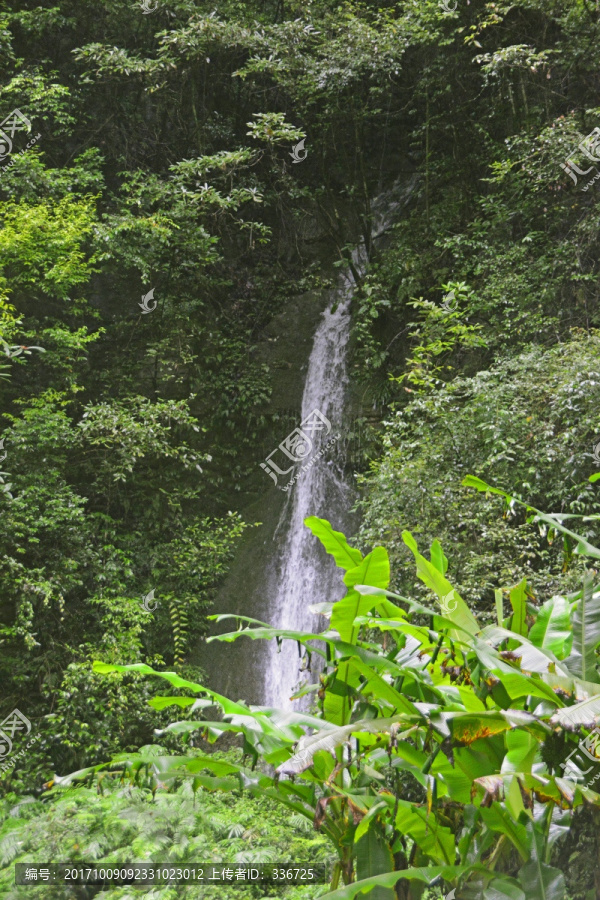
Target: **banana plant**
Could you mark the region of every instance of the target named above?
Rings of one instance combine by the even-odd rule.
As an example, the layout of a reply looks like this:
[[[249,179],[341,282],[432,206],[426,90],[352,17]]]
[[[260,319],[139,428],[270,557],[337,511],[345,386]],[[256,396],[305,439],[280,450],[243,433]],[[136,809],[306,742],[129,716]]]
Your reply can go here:
[[[385,548],[377,547],[365,557],[325,520],[309,517],[306,524],[339,566],[346,591],[337,602],[308,597],[330,621],[325,633],[279,630],[253,619],[235,615],[236,629],[211,640],[268,639],[296,641],[306,654],[322,656],[323,667],[317,684],[308,688],[316,695],[313,713],[260,708],[227,699],[204,686],[142,664],[121,666],[95,662],[94,669],[103,673],[134,671],[156,676],[195,695],[154,697],[151,706],[192,708],[200,717],[171,724],[165,731],[181,734],[198,731],[212,743],[227,731],[243,735],[243,760],[237,765],[196,752],[180,757],[157,757],[147,750],[117,758],[105,766],[72,775],[73,780],[116,769],[134,779],[153,777],[161,788],[188,776],[196,789],[223,790],[246,789],[276,800],[311,820],[331,841],[337,856],[327,900],[345,900],[369,892],[374,900],[415,900],[427,885],[451,891],[458,900],[565,900],[564,876],[549,862],[554,844],[567,831],[574,810],[584,802],[600,808],[596,726],[600,718],[600,681],[595,650],[600,642],[600,591],[588,574],[578,592],[533,606],[525,581],[496,593],[497,623],[483,627],[448,578],[448,560],[436,540],[425,557],[410,532],[402,536],[413,555],[417,574],[432,594],[430,605],[391,593],[389,563]],[[565,526],[563,518],[528,510],[576,543],[577,552],[598,559],[600,551]],[[500,491],[474,478],[466,483],[478,490]],[[221,710],[218,719],[199,718],[215,706]],[[275,768],[273,776],[259,762]]]

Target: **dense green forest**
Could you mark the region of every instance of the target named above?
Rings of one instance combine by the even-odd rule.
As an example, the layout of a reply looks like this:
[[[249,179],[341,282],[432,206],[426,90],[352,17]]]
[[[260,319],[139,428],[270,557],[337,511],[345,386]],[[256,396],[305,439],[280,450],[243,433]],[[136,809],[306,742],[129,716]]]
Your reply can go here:
[[[1,0],[0,190],[0,897],[200,898],[430,900],[597,900],[600,896],[600,731],[600,484],[600,239],[600,5],[597,0],[222,0],[217,5],[199,0]],[[319,631],[273,625],[244,593],[244,577],[267,584],[265,543],[283,560],[288,533],[274,528],[286,495],[260,464],[303,421],[302,395],[315,328],[337,316],[345,297],[350,321],[335,466],[350,491],[344,528],[337,508],[306,508],[306,535],[338,576],[332,596],[303,556],[294,574],[321,619]],[[308,886],[246,885],[79,886],[15,884],[15,863],[135,863],[323,864],[328,877]],[[265,640],[300,657],[308,678],[284,710],[245,696],[243,674],[225,697],[219,676]],[[315,472],[334,467],[326,455],[314,458]]]

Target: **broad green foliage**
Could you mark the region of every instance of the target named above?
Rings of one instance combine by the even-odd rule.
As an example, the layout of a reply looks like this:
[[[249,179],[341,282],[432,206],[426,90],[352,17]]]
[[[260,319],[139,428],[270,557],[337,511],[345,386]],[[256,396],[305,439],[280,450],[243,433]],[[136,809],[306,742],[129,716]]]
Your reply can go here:
[[[18,862],[61,860],[76,865],[84,861],[116,866],[132,859],[178,866],[196,862],[263,863],[301,860],[310,864],[330,862],[330,854],[324,838],[313,831],[303,818],[290,816],[271,801],[254,799],[238,790],[230,794],[202,789],[192,790],[188,783],[169,793],[162,791],[154,794],[148,786],[124,787],[105,779],[100,793],[83,787],[67,791],[57,788],[40,799],[8,795],[0,807],[0,894],[13,900],[28,896],[28,887],[14,887],[13,865]],[[157,887],[151,893],[158,900],[170,900],[175,897],[191,900],[244,900],[256,897],[256,888],[237,885]],[[310,900],[324,890],[322,886],[291,887],[278,894],[288,900]],[[121,887],[102,892],[112,900],[125,900],[131,896],[131,888]],[[63,888],[44,887],[47,897],[59,898]],[[217,755],[226,771],[231,754]],[[162,749],[156,745],[152,750],[158,756]]]
[[[436,541],[428,561],[409,532],[403,538],[414,554],[418,574],[440,609],[388,592],[387,554],[377,547],[356,566],[356,552],[326,521],[310,517],[306,522],[345,572],[346,595],[330,607],[330,628],[318,637],[326,649],[326,667],[319,677],[318,706],[313,713],[250,707],[227,700],[199,684],[144,666],[94,664],[100,674],[136,672],[158,675],[177,688],[191,690],[201,702],[220,706],[223,720],[196,719],[168,725],[165,734],[201,732],[211,742],[231,730],[243,735],[244,753],[254,760],[252,768],[232,763],[225,778],[221,763],[203,754],[158,761],[156,778],[165,782],[188,775],[194,784],[229,790],[239,783],[258,796],[272,797],[308,819],[329,838],[338,855],[330,900],[343,900],[373,889],[373,897],[391,900],[396,885],[404,898],[419,897],[419,882],[453,885],[459,898],[566,899],[564,874],[550,863],[552,848],[584,801],[600,809],[600,790],[596,792],[578,742],[600,722],[600,680],[595,653],[600,637],[594,627],[581,628],[581,621],[593,623],[600,590],[587,574],[579,592],[546,601],[540,609],[528,604],[525,581],[509,589],[512,615],[484,628],[450,584],[450,564]],[[251,620],[238,620],[238,630],[212,639],[227,641],[247,636],[294,639],[309,652],[320,652],[313,634],[273,630]],[[134,779],[148,768],[143,752],[114,760],[110,766]],[[560,519],[524,504],[532,517],[552,522],[555,530],[578,538]],[[508,494],[470,476],[464,482],[480,491],[502,493],[508,505],[516,501]],[[159,708],[192,704],[193,698],[167,697],[151,703]],[[85,779],[106,769],[102,766],[72,775],[68,781]],[[276,768],[275,778],[254,766],[258,759]],[[579,547],[585,556],[599,552],[582,540]]]
[[[26,786],[150,741],[152,726],[165,726],[170,707],[146,709],[140,674],[112,673],[108,699],[103,675],[89,671],[89,661],[175,669],[183,683],[203,680],[185,661],[206,628],[206,614],[261,490],[257,461],[278,443],[288,360],[273,353],[298,296],[332,286],[331,262],[352,268],[359,284],[352,308],[354,393],[368,438],[362,457],[364,522],[359,550],[321,520],[307,522],[340,567],[346,596],[328,608],[332,636],[321,643],[298,632],[286,636],[324,659],[323,681],[307,694],[319,700],[311,768],[288,756],[305,725],[262,717],[254,732],[247,723],[255,713],[233,708],[210,734],[247,729],[245,749],[297,775],[308,793],[292,801],[330,830],[340,857],[340,886],[355,858],[360,879],[391,863],[406,874],[395,890],[396,872],[373,875],[374,897],[417,895],[437,876],[432,892],[457,879],[466,898],[560,897],[561,882],[549,860],[549,846],[565,825],[543,812],[533,823],[526,805],[544,765],[562,760],[575,740],[557,725],[587,729],[596,716],[598,590],[586,573],[586,557],[596,566],[597,485],[592,451],[599,438],[598,185],[581,191],[559,166],[598,124],[598,11],[589,0],[459,0],[451,13],[437,0],[246,0],[162,0],[151,16],[134,0],[54,0],[49,6],[6,0],[2,10],[0,120],[16,107],[29,117],[39,142],[0,169],[0,436],[7,454],[0,473],[0,673],[3,713],[24,702],[43,739],[24,767],[2,778],[1,790]],[[370,236],[382,210],[372,199],[395,182],[396,219],[374,247]],[[478,497],[460,483],[468,472],[504,487],[510,497],[498,519],[499,493]],[[197,724],[177,685],[173,700],[190,716],[169,734],[175,754]],[[254,640],[282,635],[247,616],[242,632]],[[369,257],[368,272],[360,278],[351,254],[361,234]],[[341,747],[360,720],[363,730],[349,762]],[[301,166],[290,161],[291,146],[304,139],[307,155]],[[152,288],[158,307],[142,315],[138,303]],[[475,733],[483,716],[490,742],[464,741]],[[140,600],[153,589],[160,605],[152,616]],[[448,869],[457,833],[462,872]],[[280,795],[291,782],[260,782]]]
[[[522,507],[511,503],[502,518],[498,518],[499,499],[494,493],[482,498],[460,486],[466,472],[474,472],[487,481],[503,485],[514,496],[527,496],[538,509],[560,509],[562,516],[598,514],[597,486],[587,479],[598,468],[592,457],[597,429],[600,388],[596,374],[600,361],[600,344],[595,334],[546,351],[532,348],[472,377],[459,376],[442,389],[400,408],[388,419],[382,456],[364,479],[362,540],[384,543],[391,556],[394,588],[402,595],[413,591],[414,579],[405,564],[409,558],[401,533],[407,528],[422,544],[439,538],[453,564],[455,586],[468,604],[480,610],[486,622],[494,618],[494,591],[527,578],[530,590],[541,598],[574,590],[580,585],[582,559],[575,552],[578,541],[553,529],[551,522],[528,523]],[[585,537],[594,534],[594,522],[584,518],[575,530]]]

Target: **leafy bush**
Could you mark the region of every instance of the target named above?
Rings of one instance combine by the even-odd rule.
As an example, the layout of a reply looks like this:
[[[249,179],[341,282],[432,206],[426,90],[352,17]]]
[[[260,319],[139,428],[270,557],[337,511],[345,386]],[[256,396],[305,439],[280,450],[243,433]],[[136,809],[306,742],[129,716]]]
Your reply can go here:
[[[238,616],[238,630],[215,638],[227,642],[241,637],[291,639],[325,661],[319,684],[302,688],[298,697],[317,690],[318,710],[313,714],[252,707],[233,702],[173,673],[155,671],[144,665],[123,666],[95,663],[98,673],[135,672],[158,675],[178,689],[186,689],[206,698],[164,697],[150,701],[157,708],[220,705],[224,721],[183,721],[169,725],[165,733],[186,734],[199,730],[212,741],[229,731],[241,733],[247,755],[276,767],[275,776],[234,762],[228,765],[205,754],[157,762],[157,780],[176,779],[187,773],[195,785],[231,791],[243,785],[256,795],[272,798],[307,818],[329,838],[338,855],[329,900],[347,900],[369,890],[379,900],[419,897],[424,885],[451,883],[460,900],[490,897],[523,900],[527,897],[565,900],[565,875],[551,863],[553,847],[568,832],[576,809],[588,803],[600,822],[600,741],[600,675],[596,650],[600,643],[600,591],[594,571],[584,574],[581,588],[568,596],[555,595],[538,607],[529,602],[526,579],[495,595],[496,623],[482,626],[447,577],[448,561],[438,540],[431,545],[430,560],[422,555],[413,536],[405,530],[402,538],[414,557],[418,576],[440,608],[388,592],[390,573],[387,552],[380,546],[364,557],[325,521],[312,517],[305,521],[345,573],[346,596],[334,603],[320,604],[320,610],[330,617],[330,629],[319,635],[276,629]],[[548,515],[522,503],[528,517],[563,537],[572,554],[599,560],[600,550],[566,526],[564,515]],[[112,763],[134,781],[149,777],[151,758],[143,751]],[[509,507],[521,502],[471,475],[464,485],[502,496]],[[72,777],[92,777],[105,766]]]
[[[360,537],[367,543],[383,542],[391,556],[395,587],[402,593],[425,590],[415,586],[401,532],[407,528],[428,545],[437,537],[452,557],[455,584],[472,607],[492,616],[495,589],[526,577],[533,592],[543,597],[560,590],[573,590],[580,575],[582,562],[563,554],[564,546],[559,539],[549,546],[538,527],[527,522],[519,507],[512,506],[500,520],[495,498],[477,498],[459,484],[469,471],[503,486],[512,494],[528,497],[537,507],[553,509],[564,514],[593,514],[599,511],[598,490],[587,479],[595,469],[594,448],[600,437],[600,382],[597,376],[600,359],[600,337],[583,335],[549,350],[533,347],[469,378],[460,376],[438,390],[417,398],[395,413],[386,424],[383,455],[361,480],[365,491],[361,505],[365,513]],[[592,526],[584,522],[580,527],[591,532]]]
[[[200,789],[193,792],[189,782],[169,793],[163,791],[155,794],[147,788],[111,785],[105,779],[101,793],[82,787],[36,800],[30,796],[8,795],[0,804],[0,894],[8,899],[28,896],[30,888],[14,886],[13,865],[19,862],[45,863],[49,861],[114,865],[135,861],[170,864],[199,863],[254,863],[278,861],[328,862],[330,853],[323,837],[304,827],[304,821],[291,818],[272,801],[245,796],[241,793],[221,794]],[[270,893],[267,888],[222,885],[216,886],[163,886],[152,889],[113,888],[96,894],[106,900],[124,900],[132,896],[151,896],[157,900],[209,898],[232,900],[236,898],[260,898]],[[322,885],[274,890],[271,896],[282,896],[289,900],[309,900],[325,890]],[[65,897],[65,887],[45,887],[45,897]],[[238,757],[236,752],[214,757],[225,760]],[[162,749],[154,745],[152,752],[159,755]]]

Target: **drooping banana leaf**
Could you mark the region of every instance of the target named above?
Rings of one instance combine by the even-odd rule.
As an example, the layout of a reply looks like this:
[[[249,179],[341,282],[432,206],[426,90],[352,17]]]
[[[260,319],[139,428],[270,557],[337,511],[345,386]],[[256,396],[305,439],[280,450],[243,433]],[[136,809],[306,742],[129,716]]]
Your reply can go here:
[[[377,601],[376,595],[364,595],[354,589],[354,585],[362,584],[377,588],[386,589],[389,583],[390,574],[388,554],[385,548],[377,547],[361,561],[360,565],[348,570],[344,578],[344,582],[349,589],[345,597],[334,604],[331,617],[331,628],[337,630],[342,640],[352,643],[356,642],[360,629],[353,623],[357,616],[362,616],[370,611]]]
[[[356,844],[356,872],[358,880],[365,879],[385,873],[393,872],[394,865],[392,852],[379,827],[372,822],[371,826]],[[377,884],[373,889],[371,894],[372,900],[395,900],[395,893],[392,888]]]
[[[556,595],[544,603],[539,609],[536,620],[529,633],[529,639],[536,646],[545,650],[549,650],[559,659],[564,659],[571,652],[572,637],[571,614],[571,603],[564,597]]]
[[[414,554],[417,565],[417,574],[421,579],[438,597],[442,601],[451,595],[451,600],[446,604],[442,603],[442,613],[455,624],[472,635],[479,631],[479,626],[475,618],[464,601],[446,578],[435,566],[419,553],[417,544],[411,533],[405,530],[402,534],[404,542]]]
[[[534,521],[542,521],[551,526],[552,529],[559,531],[572,539],[576,544],[575,554],[588,556],[600,560],[600,549],[589,543],[587,539],[565,527],[561,522],[566,518],[574,518],[565,516],[546,514],[527,503],[502,490],[489,485],[475,476],[468,475],[461,482],[463,486],[473,488],[480,492],[497,494],[505,498],[508,503],[515,503],[534,513]]]
[[[361,563],[362,555],[359,550],[349,546],[343,534],[334,530],[328,521],[314,516],[305,518],[304,523],[321,542],[328,553],[334,557],[337,566],[347,570],[355,568]]]
[[[600,640],[600,592],[593,593],[593,583],[591,575],[585,574],[581,595],[572,618],[573,628],[573,641],[571,653],[564,663],[570,673],[587,681],[594,682],[600,681],[596,667],[598,661],[595,650]]]

